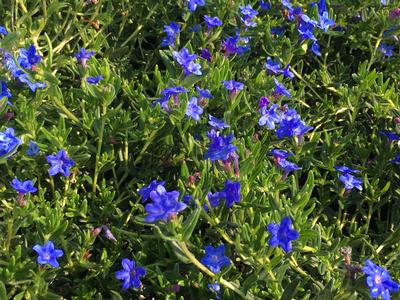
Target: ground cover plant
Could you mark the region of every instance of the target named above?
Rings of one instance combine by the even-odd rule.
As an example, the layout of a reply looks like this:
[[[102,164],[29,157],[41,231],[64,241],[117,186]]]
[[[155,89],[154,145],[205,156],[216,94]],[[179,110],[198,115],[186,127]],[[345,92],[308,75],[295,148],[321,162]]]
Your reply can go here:
[[[399,71],[400,3],[394,0],[246,1],[198,0],[166,1],[94,0],[20,0],[0,2],[1,99],[0,104],[0,299],[398,299],[400,286],[400,202],[399,174],[400,154]]]

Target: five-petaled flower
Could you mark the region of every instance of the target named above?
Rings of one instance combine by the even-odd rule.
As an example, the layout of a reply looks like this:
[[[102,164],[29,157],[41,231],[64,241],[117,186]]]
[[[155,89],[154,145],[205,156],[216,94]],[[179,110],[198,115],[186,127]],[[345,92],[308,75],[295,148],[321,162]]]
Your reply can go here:
[[[26,205],[26,201],[24,197],[25,193],[33,193],[37,191],[37,188],[33,186],[33,181],[31,180],[21,181],[16,178],[14,178],[11,183],[11,187],[12,187],[18,192],[17,203],[20,206],[24,206]]]
[[[244,84],[240,82],[238,82],[234,80],[228,80],[230,81],[223,80],[222,82],[225,88],[229,91],[230,91],[230,96],[232,97],[236,95],[237,91],[242,90],[243,90],[244,86]]]
[[[201,68],[200,64],[193,62],[196,60],[197,56],[196,54],[189,54],[189,50],[187,48],[183,48],[180,52],[177,51],[173,51],[173,56],[178,63],[178,64],[182,66],[185,75],[193,74],[198,75],[202,75]]]
[[[298,239],[299,235],[298,231],[292,229],[292,222],[290,217],[284,217],[281,222],[281,224],[271,223],[267,225],[267,229],[272,235],[269,241],[269,245],[272,247],[281,246],[284,251],[288,253],[292,250],[292,241]]]
[[[370,260],[366,259],[365,265],[361,270],[367,275],[366,282],[367,285],[370,289],[370,294],[372,298],[378,298],[380,295],[382,298],[382,300],[390,300],[390,293],[397,292],[399,291],[400,287],[399,283],[393,281],[388,271],[385,269],[375,264]]]
[[[186,110],[186,116],[190,117],[196,121],[198,121],[200,120],[200,116],[203,112],[203,108],[198,105],[198,99],[195,97],[191,97],[191,98],[188,103]]]
[[[225,181],[224,189],[220,194],[222,197],[226,199],[226,204],[228,208],[232,207],[234,203],[240,202],[241,197],[240,194],[240,188],[241,186],[239,181],[234,182],[227,180]]]
[[[182,202],[178,202],[180,192],[176,191],[167,192],[163,186],[157,185],[156,190],[150,191],[150,197],[153,202],[148,204],[144,207],[147,213],[145,219],[146,222],[154,222],[158,220],[162,220],[166,222],[175,217],[180,211],[184,210],[188,206]]]
[[[123,282],[122,288],[124,289],[128,289],[132,286],[137,289],[142,285],[142,281],[141,283],[140,278],[146,275],[146,271],[144,268],[136,266],[136,262],[134,260],[130,260],[126,258],[125,257],[122,261],[122,269],[116,272],[115,275],[118,280],[122,280]]]
[[[205,0],[187,0],[188,2],[188,7],[190,11],[194,12],[196,10],[197,6],[204,6],[205,4]]]
[[[210,159],[211,161],[222,160],[226,160],[228,159],[230,154],[235,152],[237,148],[237,147],[231,144],[231,142],[234,136],[232,134],[227,136],[221,135],[213,129],[207,134],[212,143],[209,144],[209,148],[205,155],[205,159],[211,158]]]
[[[32,141],[29,141],[29,145],[28,148],[25,153],[29,156],[33,156],[37,155],[40,151],[40,150],[36,143]]]
[[[86,67],[87,61],[90,57],[94,55],[94,51],[88,51],[84,48],[80,48],[79,52],[74,55],[78,62],[82,64],[82,66]]]
[[[214,27],[217,27],[222,25],[222,21],[217,17],[211,17],[207,15],[204,15],[204,19],[206,23],[207,27],[208,25],[209,30]]]
[[[362,189],[362,184],[363,180],[361,179],[359,179],[349,173],[345,173],[339,176],[339,180],[345,185],[345,190],[348,191],[354,188],[355,188],[361,191]]]
[[[13,128],[6,128],[5,132],[0,132],[0,156],[3,156],[11,153],[15,150],[17,146],[21,144],[21,142],[20,138],[16,137],[15,138],[15,133]]]
[[[11,183],[11,186],[20,194],[33,193],[37,191],[37,188],[33,186],[33,181],[31,180],[21,181],[16,178],[14,178]]]
[[[228,257],[224,255],[225,247],[223,244],[216,247],[214,249],[214,247],[210,245],[205,247],[205,256],[201,259],[201,263],[206,266],[214,273],[216,273],[220,272],[221,268],[225,266],[229,266],[230,265],[230,261]]]
[[[156,180],[154,180],[150,182],[150,184],[141,188],[138,193],[142,198],[141,202],[143,203],[147,201],[147,200],[150,196],[150,194],[152,191],[156,191],[158,186],[162,186],[163,187],[165,183],[165,181],[156,182],[158,181]],[[165,192],[165,189],[164,190]]]
[[[39,255],[36,261],[40,264],[48,264],[54,267],[59,267],[59,262],[58,264],[57,258],[63,256],[63,251],[59,249],[55,249],[54,244],[52,241],[48,241],[44,246],[42,246],[38,244],[33,247],[33,250]]]
[[[54,176],[59,173],[63,176],[67,177],[68,176],[70,175],[70,168],[74,166],[75,162],[70,158],[68,156],[65,150],[59,150],[56,155],[48,155],[47,158],[47,162],[51,165],[48,171],[48,172],[50,176]]]
[[[18,63],[22,68],[29,69],[41,61],[41,56],[36,54],[36,49],[34,45],[32,45],[27,49],[20,49],[20,54],[18,58],[17,59]]]

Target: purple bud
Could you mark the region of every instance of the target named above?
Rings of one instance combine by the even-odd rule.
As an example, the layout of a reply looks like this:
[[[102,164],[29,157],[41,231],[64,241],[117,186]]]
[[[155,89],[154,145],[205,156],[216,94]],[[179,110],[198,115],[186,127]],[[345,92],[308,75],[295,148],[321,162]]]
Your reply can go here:
[[[102,225],[102,229],[104,230],[104,236],[107,238],[116,242],[117,241],[116,239],[110,230],[106,225]]]
[[[202,49],[201,54],[200,56],[204,59],[208,61],[212,61],[211,60],[212,57],[210,52],[207,48],[203,48],[205,49]]]

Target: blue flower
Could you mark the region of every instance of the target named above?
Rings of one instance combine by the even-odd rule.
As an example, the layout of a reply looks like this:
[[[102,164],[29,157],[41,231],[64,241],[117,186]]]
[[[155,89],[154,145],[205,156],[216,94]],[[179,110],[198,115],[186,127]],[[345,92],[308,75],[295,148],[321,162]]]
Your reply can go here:
[[[195,97],[191,97],[188,103],[185,114],[186,114],[186,116],[190,117],[196,121],[198,121],[200,120],[200,116],[203,112],[203,108],[201,106],[197,105],[198,101],[199,100]]]
[[[1,84],[1,88],[0,99],[4,97],[8,98],[9,100],[12,96],[12,95],[7,87],[6,82],[2,81]],[[7,104],[11,105],[12,103],[9,101],[7,101]]]
[[[291,97],[291,93],[287,90],[285,88],[283,84],[279,83],[279,81],[275,78],[274,77],[274,82],[276,87],[275,90],[275,94],[279,95],[283,95],[288,97],[289,98]]]
[[[90,57],[94,55],[94,51],[89,51],[87,52],[85,48],[80,48],[79,52],[74,54],[75,58],[79,61],[78,62],[82,64],[82,66],[86,67],[87,61]]]
[[[397,292],[399,291],[400,287],[399,283],[393,281],[388,271],[380,266],[376,265],[370,260],[366,259],[365,265],[361,270],[367,275],[366,282],[367,285],[370,289],[370,294],[372,298],[378,298],[380,295],[382,298],[382,300],[390,300],[390,293]]]
[[[6,128],[5,132],[0,132],[0,156],[4,156],[11,153],[12,151],[16,149],[17,146],[21,144],[21,140],[17,137],[15,137],[15,133],[13,128]]]
[[[216,282],[212,284],[208,284],[208,287],[209,289],[217,294],[214,300],[219,300],[223,299],[221,297],[221,288],[220,284],[219,284]]]
[[[223,46],[225,52],[225,56],[227,56],[233,54],[243,55],[246,52],[250,50],[250,48],[247,44],[249,39],[245,38],[240,38],[239,33],[237,33],[237,35],[233,37],[232,36],[228,36],[223,42],[222,46]],[[239,43],[243,43],[245,45],[239,45]]]
[[[212,284],[208,284],[208,288],[209,288],[214,291],[218,293],[220,293],[221,289],[220,284],[216,283]]]
[[[336,24],[335,23],[332,19],[330,19],[327,11],[326,11],[319,15],[320,19],[320,21],[318,25],[318,27],[326,32],[328,31],[329,27],[330,27]]]
[[[234,203],[240,202],[241,197],[240,194],[240,182],[237,181],[235,182],[228,180],[225,181],[224,189],[225,190],[221,191],[221,196],[226,199],[226,204],[228,208],[232,207]]]
[[[130,260],[126,258],[125,257],[122,261],[122,269],[118,271],[117,271],[115,275],[118,280],[122,280],[123,282],[122,288],[124,289],[128,289],[132,286],[137,289],[142,285],[141,280],[140,282],[140,277],[144,277],[146,275],[146,271],[144,268],[140,267],[136,267],[136,263],[134,260]]]
[[[182,202],[178,202],[179,195],[179,191],[174,191],[168,192],[164,190],[162,192],[163,186],[158,186],[156,191],[150,192],[150,197],[153,202],[145,206],[145,209],[148,214],[145,218],[145,222],[153,222],[158,220],[162,220],[166,222],[172,218],[176,217],[176,214],[185,209],[188,206]]]
[[[300,33],[300,40],[310,39],[311,40],[315,42],[317,41],[313,31],[314,29],[313,23],[309,23],[302,21],[301,22],[298,28],[298,32]]]
[[[228,257],[224,255],[225,248],[223,244],[215,248],[214,247],[210,245],[205,247],[205,256],[201,259],[201,263],[209,268],[213,273],[217,273],[220,272],[221,268],[225,266],[229,266],[230,265],[230,261]]]
[[[222,82],[225,88],[231,92],[231,93],[235,93],[239,90],[243,90],[244,86],[244,84],[243,83],[232,80],[228,80],[230,81],[223,80]]]
[[[264,66],[270,73],[275,74],[279,74],[281,73],[280,64],[279,62],[276,62],[271,59],[271,57],[267,57],[266,62],[264,65]]]
[[[228,159],[230,154],[235,152],[237,148],[237,147],[231,144],[231,142],[234,136],[232,134],[227,136],[221,135],[214,130],[213,129],[207,134],[212,143],[209,144],[209,148],[205,155],[205,159],[209,158],[212,162],[218,160],[226,160]]]
[[[281,117],[278,115],[277,110],[278,106],[277,104],[273,104],[270,108],[264,107],[260,110],[261,114],[261,116],[258,122],[259,125],[262,126],[266,125],[269,129],[275,129],[275,125],[279,123],[281,121]]]
[[[306,126],[304,122],[302,120],[295,118],[291,118],[293,119],[283,119],[280,124],[280,126],[276,131],[276,132],[278,139],[281,139],[285,137],[292,137],[297,136],[300,140],[304,134],[313,129],[313,127],[311,126]]]
[[[71,174],[69,169],[75,165],[75,162],[70,158],[68,156],[65,150],[59,150],[56,155],[48,155],[46,159],[47,159],[47,162],[51,165],[48,171],[48,172],[50,176],[54,176],[59,173],[63,176],[67,177]]]
[[[271,8],[271,4],[269,2],[259,1],[260,8],[264,10],[270,10]]]
[[[299,235],[298,231],[292,229],[292,222],[290,217],[284,217],[281,222],[281,224],[271,223],[267,225],[267,229],[272,235],[269,241],[269,246],[273,247],[280,246],[287,253],[292,250],[292,241],[298,239]]]
[[[87,77],[86,80],[89,84],[93,84],[94,85],[101,81],[103,78],[103,76],[101,75],[97,75],[99,76],[91,77]]]
[[[281,159],[285,159],[289,157],[289,156],[293,156],[293,154],[287,152],[279,149],[274,149],[268,154],[273,156],[275,160],[279,161]]]
[[[213,98],[213,96],[209,90],[205,89],[201,89],[200,87],[196,86],[196,90],[199,94],[200,99],[205,99],[205,98],[209,99]]]
[[[386,136],[390,142],[397,140],[400,140],[400,136],[397,133],[393,132],[383,131],[379,131],[379,134]]]
[[[223,24],[221,20],[217,17],[211,17],[207,15],[204,15],[204,19],[209,29],[220,26]]]
[[[299,140],[300,143],[303,135],[314,128],[311,126],[306,126],[305,124],[295,110],[289,108],[287,111],[281,114],[281,120],[279,129],[276,130],[276,133],[279,139],[286,137],[292,137],[296,136]]]
[[[223,122],[225,121],[216,118],[209,114],[209,120],[208,124],[214,128],[217,129],[221,129],[227,128],[231,127]]]
[[[292,79],[294,78],[294,74],[290,71],[290,65],[288,64],[281,72],[282,75],[283,73],[284,77],[286,77]]]
[[[180,93],[184,93],[188,92],[186,89],[180,86],[172,86],[174,87],[169,87],[162,90],[161,92],[162,98],[157,100],[153,102],[153,106],[159,103],[161,107],[167,111],[171,110],[170,109],[168,105],[168,101],[172,95],[174,102],[175,106],[179,104],[179,100],[178,96]]]
[[[29,146],[25,153],[29,156],[33,156],[37,155],[40,151],[39,147],[37,146],[35,142],[31,141],[29,141]]]
[[[387,5],[387,0],[381,0],[381,4],[383,5]]]
[[[345,190],[350,190],[355,187],[357,189],[361,191],[362,189],[362,179],[358,179],[352,175],[348,173],[344,173],[343,175],[339,176],[339,180],[345,185]]]
[[[384,55],[385,56],[389,57],[393,56],[393,52],[394,46],[385,44],[381,44],[379,47],[379,49]]]
[[[193,204],[196,208],[197,206],[197,204],[194,199],[192,195],[188,194],[187,194],[182,197],[182,201],[187,205],[188,205],[188,206]]]
[[[24,72],[15,62],[13,57],[9,52],[3,51],[3,61],[5,65],[5,66],[10,73],[13,78],[17,79],[22,83],[27,84],[33,93],[38,88],[43,88],[46,86],[45,83],[35,82],[31,81],[31,80],[27,73]]]
[[[346,166],[335,166],[334,168],[338,171],[345,174],[355,173],[359,173],[361,171],[354,169],[352,169]]]
[[[290,0],[281,0],[281,4],[286,8],[288,9],[292,9],[293,7],[291,3],[290,4]]]
[[[172,22],[168,25],[165,25],[163,30],[167,35],[167,37],[162,40],[161,46],[165,47],[166,46],[174,46],[176,39],[180,31],[180,24],[174,23],[176,22]]]
[[[8,32],[5,27],[4,27],[0,25],[0,34],[7,35],[8,35]]]
[[[147,201],[147,200],[150,196],[150,193],[153,191],[157,191],[157,188],[161,188],[164,190],[161,192],[165,192],[166,191],[164,187],[165,181],[163,181],[157,182],[157,180],[153,180],[150,184],[141,188],[138,193],[142,198],[141,202],[143,203]]]
[[[188,0],[188,7],[190,11],[194,12],[196,10],[197,6],[204,6],[205,4],[205,0]]]
[[[22,182],[16,178],[14,178],[11,183],[11,187],[12,187],[20,194],[33,193],[37,191],[37,188],[33,186],[33,181],[31,180],[27,180]]]
[[[286,178],[289,173],[293,171],[299,170],[302,168],[296,165],[296,164],[286,160],[287,159],[280,159],[278,164],[284,171],[283,179],[284,178]]]
[[[270,28],[271,34],[280,36],[283,35],[283,34],[285,30],[285,28],[281,26],[274,26],[276,27],[272,27]]]
[[[174,87],[169,87],[162,90],[161,93],[162,96],[168,98],[177,96],[181,93],[185,93],[188,92],[184,87],[180,86],[172,86]]]
[[[258,11],[253,9],[251,5],[249,4],[245,6],[240,6],[241,13],[243,16],[241,19],[244,23],[246,27],[256,27],[257,25],[253,20],[256,15],[258,15]]]
[[[400,154],[399,154],[397,155],[396,156],[393,160],[390,160],[391,163],[397,163],[395,164],[400,163]]]
[[[38,244],[33,247],[33,250],[39,255],[36,261],[40,264],[48,264],[52,266],[53,267],[59,267],[59,262],[58,264],[57,258],[58,258],[64,255],[63,251],[59,249],[55,249],[54,244],[52,241],[48,241],[48,242],[43,245],[45,246],[42,246]]]
[[[191,74],[200,75],[202,74],[200,64],[196,63],[194,63],[194,60],[196,60],[197,56],[196,54],[189,54],[189,50],[187,48],[183,48],[180,52],[174,51],[173,50],[173,55],[176,61],[182,66],[184,70],[184,74],[187,75]]]
[[[27,49],[20,49],[20,54],[18,58],[17,59],[18,63],[22,68],[29,69],[41,61],[41,56],[36,54],[36,49],[33,44]]]
[[[320,56],[321,56],[320,47],[319,45],[316,41],[312,43],[311,50],[315,55]]]
[[[215,207],[219,206],[220,202],[221,199],[225,197],[225,194],[221,192],[217,192],[213,193],[209,192],[208,194],[207,192],[207,198],[211,206],[211,207]],[[207,205],[205,203],[204,208],[207,212],[209,209]]]

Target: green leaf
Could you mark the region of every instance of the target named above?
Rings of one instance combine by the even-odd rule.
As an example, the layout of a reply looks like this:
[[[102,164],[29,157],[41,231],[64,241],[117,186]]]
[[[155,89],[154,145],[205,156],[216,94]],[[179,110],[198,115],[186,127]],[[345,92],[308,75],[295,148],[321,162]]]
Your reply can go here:
[[[197,208],[189,215],[183,225],[183,229],[184,228],[182,232],[183,239],[184,241],[188,241],[190,238],[197,224],[202,211],[202,209],[201,208]]]

